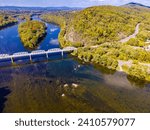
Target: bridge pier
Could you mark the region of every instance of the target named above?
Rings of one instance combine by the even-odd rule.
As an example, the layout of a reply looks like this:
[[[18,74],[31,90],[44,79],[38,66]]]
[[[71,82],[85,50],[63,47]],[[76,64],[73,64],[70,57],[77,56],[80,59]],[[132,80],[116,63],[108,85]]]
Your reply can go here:
[[[32,61],[32,55],[29,55],[30,59],[31,63]]]
[[[47,60],[49,58],[48,53],[46,53]]]
[[[62,49],[61,54],[63,59],[64,54]]]
[[[11,57],[11,61],[13,65],[14,62],[13,57]]]

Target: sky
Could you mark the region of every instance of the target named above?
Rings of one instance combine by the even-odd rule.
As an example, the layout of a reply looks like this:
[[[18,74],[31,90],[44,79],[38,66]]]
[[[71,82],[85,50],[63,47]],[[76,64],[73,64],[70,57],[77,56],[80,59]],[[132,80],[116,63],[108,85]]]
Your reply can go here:
[[[142,4],[149,5],[150,7],[150,0],[0,0],[0,6],[22,6],[43,7],[58,7],[62,6],[75,7],[87,7],[97,5],[121,5],[131,2],[137,2]]]

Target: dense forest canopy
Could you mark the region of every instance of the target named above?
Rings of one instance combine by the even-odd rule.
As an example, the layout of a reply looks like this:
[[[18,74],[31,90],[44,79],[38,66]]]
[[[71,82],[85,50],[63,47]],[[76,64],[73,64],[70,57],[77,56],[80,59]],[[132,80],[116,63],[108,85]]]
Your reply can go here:
[[[31,20],[31,16],[28,14],[21,14],[23,15],[19,15],[18,17],[20,20],[24,20],[29,21]]]
[[[70,29],[67,31],[70,33],[80,34],[80,40],[83,41],[84,44],[89,45],[97,44],[101,44],[105,42],[109,42],[118,41],[121,39],[126,37],[134,32],[135,27],[142,19],[140,12],[136,11],[135,10],[121,7],[106,6],[102,6],[100,7],[91,7],[84,10],[79,13],[76,13],[74,17],[71,21],[70,25]],[[78,37],[77,39],[74,35],[73,40],[78,41]]]
[[[18,21],[16,19],[10,16],[4,14],[0,14],[0,29],[1,29],[8,26],[12,24],[14,24]]]
[[[41,40],[42,40],[46,33],[46,26],[43,22],[35,21],[29,21],[22,23],[19,25],[19,29],[18,29],[20,37],[25,47],[27,47],[33,49],[36,47],[37,47],[37,46]]]
[[[145,19],[145,12],[147,12],[147,10],[136,9],[130,8],[121,7],[107,6],[100,6],[96,7],[91,7],[81,11],[65,12],[60,12],[53,14],[46,14],[41,17],[46,21],[58,23],[61,27],[62,31],[60,34],[60,42],[62,46],[66,46],[71,45],[76,46],[99,45],[106,42],[111,42],[118,41],[121,39],[126,37],[134,32],[135,28],[135,26],[139,23],[144,19]]]

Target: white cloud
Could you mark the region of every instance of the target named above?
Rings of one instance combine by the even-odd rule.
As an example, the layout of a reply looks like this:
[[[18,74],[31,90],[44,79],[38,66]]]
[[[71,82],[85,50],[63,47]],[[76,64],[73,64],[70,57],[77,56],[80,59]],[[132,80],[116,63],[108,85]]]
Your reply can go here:
[[[104,2],[106,0],[89,0],[92,2]]]
[[[1,36],[0,35],[0,39],[3,39],[5,37]]]
[[[50,44],[58,44],[58,39],[51,39]]]
[[[53,6],[58,7],[62,6],[79,7],[87,7],[97,5],[121,5],[126,4],[130,2],[136,2],[147,5],[150,5],[150,0],[81,0],[83,1],[79,0],[0,0],[0,6],[6,6],[4,5],[15,6],[36,6],[51,7]]]
[[[51,28],[50,31],[53,32],[59,29],[57,28]]]

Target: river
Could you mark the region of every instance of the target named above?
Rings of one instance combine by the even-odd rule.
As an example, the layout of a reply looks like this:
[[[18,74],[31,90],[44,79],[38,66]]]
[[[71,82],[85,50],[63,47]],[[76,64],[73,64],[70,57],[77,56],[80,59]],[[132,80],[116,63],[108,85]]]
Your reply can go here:
[[[72,57],[68,55],[67,57],[63,59],[57,55],[54,59],[50,61],[37,62],[30,64],[24,64],[13,66],[0,67],[0,112],[66,112],[150,112],[150,84],[146,83],[139,83],[131,81],[127,78],[126,74],[118,72],[109,72],[104,69],[99,67],[95,67],[89,64],[85,64]],[[0,30],[0,53],[7,53],[11,54],[17,52],[26,51],[30,52],[30,50],[26,49],[21,42],[18,33],[18,24],[10,27]],[[59,47],[58,36],[60,29],[59,27],[53,24],[47,24],[47,34],[45,38],[41,43],[37,49],[47,50],[51,48]]]

